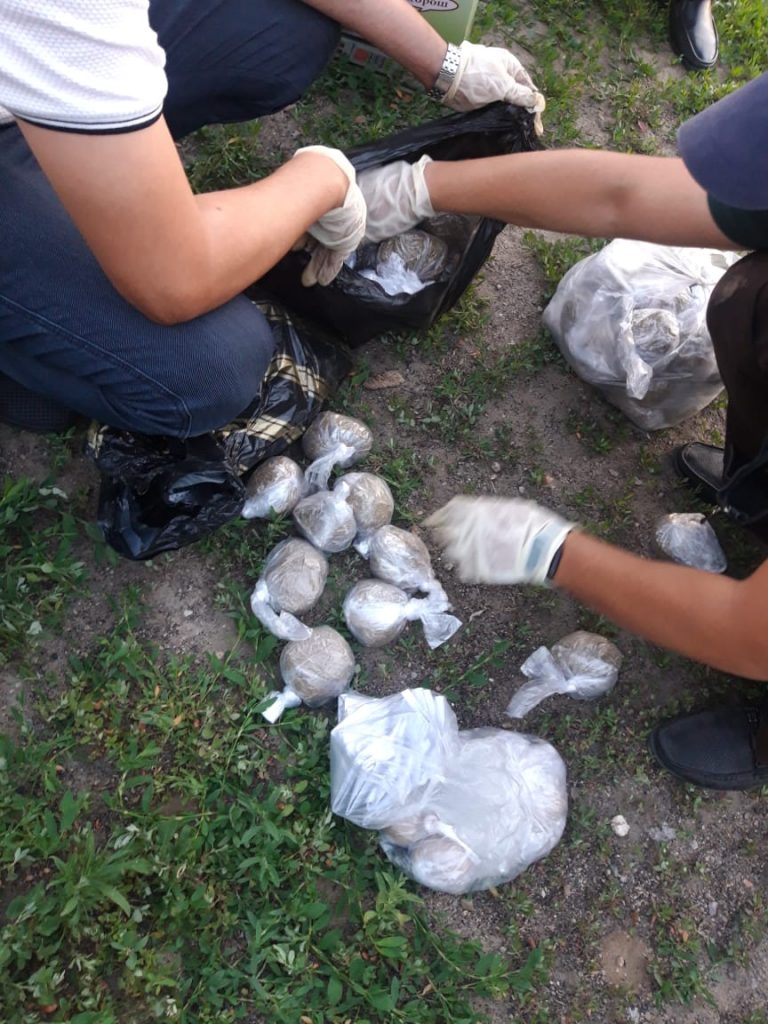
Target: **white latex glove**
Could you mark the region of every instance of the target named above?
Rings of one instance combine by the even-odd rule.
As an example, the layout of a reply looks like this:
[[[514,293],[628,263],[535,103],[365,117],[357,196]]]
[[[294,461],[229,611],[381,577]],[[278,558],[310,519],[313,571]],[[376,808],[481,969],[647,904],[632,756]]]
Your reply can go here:
[[[418,162],[411,164],[405,161],[399,161],[361,173],[358,180],[367,209],[365,236],[369,241],[378,242],[395,236],[411,228],[422,220],[435,215],[425,180],[424,171],[431,158],[425,155]]]
[[[569,533],[575,526],[549,510],[533,502],[521,499],[457,496],[428,518],[424,524],[434,529],[446,556],[456,567],[460,578],[468,583],[512,584],[525,582],[545,584],[552,560]]]
[[[540,114],[545,110],[545,98],[537,89],[521,62],[509,51],[500,47],[490,47],[464,41],[460,47],[461,59],[458,71],[451,87],[442,100],[443,104],[456,111],[465,112],[496,101],[501,101],[523,107],[536,115],[535,123],[538,135],[542,131]]]
[[[322,146],[310,146],[299,149],[293,156],[309,152],[318,153],[332,160],[343,170],[349,181],[349,185],[343,205],[326,213],[308,229],[310,239],[306,247],[312,256],[302,276],[302,284],[309,287],[315,284],[328,285],[340,271],[346,258],[357,249],[364,236],[366,216],[365,200],[356,182],[355,168],[340,150]]]

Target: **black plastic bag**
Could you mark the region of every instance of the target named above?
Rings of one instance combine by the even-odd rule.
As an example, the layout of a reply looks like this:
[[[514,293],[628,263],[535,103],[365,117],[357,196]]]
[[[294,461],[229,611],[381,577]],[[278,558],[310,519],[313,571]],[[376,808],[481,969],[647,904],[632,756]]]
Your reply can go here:
[[[357,345],[385,332],[428,328],[437,318],[455,304],[490,254],[496,237],[505,224],[489,218],[453,218],[464,222],[454,237],[447,239],[453,256],[450,273],[413,295],[388,295],[377,283],[364,278],[346,265],[331,286],[305,288],[299,279],[310,257],[305,251],[289,252],[259,283],[290,309],[343,337],[350,345]],[[357,170],[362,171],[402,159],[414,163],[425,153],[439,160],[459,160],[541,149],[533,128],[533,116],[522,108],[495,103],[478,110],[444,117],[351,150],[347,154]]]
[[[275,335],[275,351],[263,381],[261,394],[255,397],[252,409],[227,427],[213,433],[185,440],[136,434],[107,427],[92,427],[85,451],[94,460],[101,476],[97,519],[108,544],[128,559],[141,560],[187,545],[214,531],[240,513],[246,494],[241,477],[269,456],[280,454],[301,435],[350,368],[350,357],[343,347],[330,341],[316,328],[299,324],[273,304],[259,304]]]
[[[237,516],[244,502],[245,488],[227,459],[222,445],[211,434],[186,440],[129,433],[106,427],[91,435],[88,443],[101,475],[97,519],[108,544],[123,556],[133,560],[141,560],[195,541]]]

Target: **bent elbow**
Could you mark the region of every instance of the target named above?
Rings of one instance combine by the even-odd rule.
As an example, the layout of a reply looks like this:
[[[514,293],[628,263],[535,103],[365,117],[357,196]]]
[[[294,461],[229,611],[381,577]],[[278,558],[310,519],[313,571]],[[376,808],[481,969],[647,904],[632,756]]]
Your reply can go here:
[[[138,295],[124,296],[136,309],[152,322],[161,326],[170,327],[185,323],[202,315],[214,307],[215,303],[207,302],[202,290],[169,285],[160,289],[153,289]]]

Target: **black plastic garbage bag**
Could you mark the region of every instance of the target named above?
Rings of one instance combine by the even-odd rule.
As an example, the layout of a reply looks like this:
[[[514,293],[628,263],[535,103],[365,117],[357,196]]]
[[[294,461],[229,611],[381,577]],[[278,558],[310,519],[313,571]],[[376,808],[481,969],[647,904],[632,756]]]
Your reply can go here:
[[[495,239],[505,224],[489,218],[445,217],[449,233],[444,235],[451,257],[445,274],[415,294],[387,295],[383,288],[346,265],[331,286],[304,288],[299,279],[309,259],[307,252],[295,251],[288,254],[259,282],[288,308],[343,337],[350,345],[357,345],[386,332],[427,328],[456,303],[491,252]],[[496,102],[479,110],[446,116],[346,152],[358,172],[403,159],[413,163],[426,153],[439,160],[459,160],[541,149],[535,134],[532,116],[522,108]],[[427,232],[431,222],[423,222]]]
[[[275,334],[276,349],[263,381],[261,394],[255,397],[251,409],[220,431],[185,440],[143,435],[96,425],[90,430],[85,452],[93,459],[101,475],[97,519],[108,544],[128,559],[141,560],[187,545],[214,531],[240,513],[245,497],[244,476],[264,459],[281,453],[301,435],[352,366],[345,348],[328,340],[319,329],[298,323],[273,304],[259,303]]]

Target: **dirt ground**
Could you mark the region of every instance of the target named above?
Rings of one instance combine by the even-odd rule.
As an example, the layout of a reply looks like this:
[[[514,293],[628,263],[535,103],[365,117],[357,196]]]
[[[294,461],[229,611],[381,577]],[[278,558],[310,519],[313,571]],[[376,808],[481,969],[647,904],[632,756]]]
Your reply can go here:
[[[495,1021],[615,1024],[742,1024],[764,1021],[768,980],[768,932],[765,795],[758,793],[711,793],[683,786],[657,768],[646,749],[646,735],[656,722],[682,708],[737,700],[752,687],[669,654],[616,629],[555,591],[461,586],[434,551],[434,566],[465,626],[447,647],[431,656],[414,626],[407,642],[376,652],[359,651],[361,690],[379,696],[425,682],[450,695],[462,727],[491,726],[531,732],[554,743],[569,767],[570,816],[564,839],[555,851],[508,886],[463,899],[425,892],[433,918],[496,951],[543,944],[549,971],[522,1013],[499,1003],[481,1007]],[[369,468],[386,470],[392,458],[406,452],[417,483],[394,520],[412,525],[457,492],[524,495],[544,503],[642,555],[654,556],[654,522],[663,513],[700,508],[676,481],[667,455],[678,442],[722,436],[724,411],[722,401],[674,429],[651,435],[635,430],[571,373],[540,332],[545,283],[542,266],[519,229],[504,231],[476,289],[487,319],[465,335],[455,326],[449,343],[430,351],[384,338],[357,350],[358,365],[367,367],[369,385],[386,371],[396,371],[389,388],[359,387],[340,396],[345,408],[360,414],[373,429],[377,445]],[[234,641],[234,627],[217,600],[221,571],[216,559],[194,546],[146,564],[97,562],[86,543],[82,552],[91,569],[91,593],[69,609],[67,629],[40,649],[40,678],[109,628],[114,614],[110,602],[127,585],[140,587],[144,604],[143,634],[168,652],[226,651]],[[614,639],[625,656],[618,686],[595,704],[552,697],[519,724],[503,712],[520,679],[519,665],[539,644],[550,644],[576,628],[593,628]],[[505,380],[497,393],[487,395],[476,425],[457,439],[444,436],[450,408],[438,388],[451,371],[469,375],[479,361],[499,358],[511,346],[536,342],[547,357]],[[0,428],[0,471],[50,480],[53,447],[48,440]],[[54,479],[95,520],[97,474],[73,447]],[[334,558],[335,588],[308,620],[324,622],[346,586],[367,574],[357,555]],[[713,521],[740,574],[759,562],[765,551],[743,541],[716,516]],[[270,119],[260,138],[290,150],[296,143],[296,123],[289,112]],[[0,717],[23,687],[16,675],[0,677]],[[601,110],[585,113],[585,125],[595,142],[601,142]],[[630,831],[621,838],[609,826],[616,814],[624,815]],[[471,669],[488,655],[479,685]],[[239,577],[231,581],[245,591],[255,580]]]

